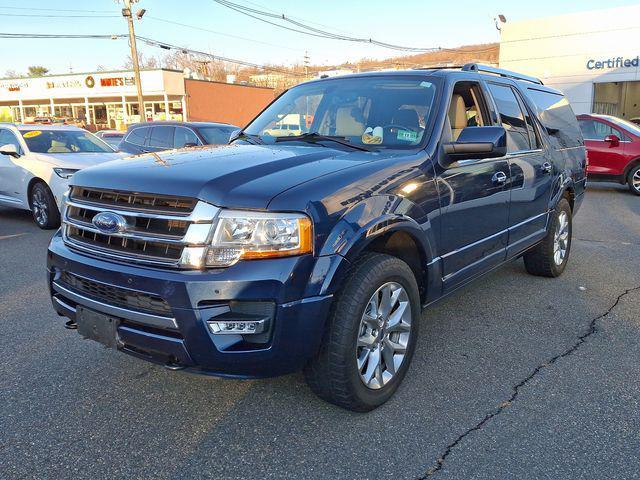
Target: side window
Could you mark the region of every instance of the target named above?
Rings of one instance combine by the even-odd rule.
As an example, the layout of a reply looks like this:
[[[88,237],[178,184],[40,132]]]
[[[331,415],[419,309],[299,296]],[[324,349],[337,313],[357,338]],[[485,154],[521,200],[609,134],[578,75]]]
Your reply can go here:
[[[596,120],[580,120],[579,122],[580,128],[585,139],[588,140],[604,141],[605,137],[609,135],[615,135],[622,140],[626,139],[623,133],[607,124]]]
[[[535,128],[533,120],[526,105],[526,103],[519,92],[516,92],[517,96],[520,102],[521,109],[524,113],[527,129],[529,136],[531,149],[539,149],[542,147],[542,143]]]
[[[199,144],[198,138],[192,130],[187,128],[181,127],[176,127],[174,137],[173,148],[181,148],[188,144],[197,145]]]
[[[169,126],[155,126],[151,128],[151,133],[148,144],[151,147],[160,148],[164,148],[168,149],[173,148],[174,142],[174,133],[175,127]]]
[[[456,141],[464,128],[472,126],[483,126],[489,124],[486,118],[482,94],[478,84],[471,82],[459,82],[455,84],[448,112],[451,140]]]
[[[503,126],[507,133],[507,151],[512,152],[528,150],[531,149],[528,129],[524,114],[512,88],[510,86],[492,83],[488,83],[489,89],[494,99]]]
[[[530,98],[536,106],[538,117],[548,135],[552,146],[557,149],[570,148],[582,145],[582,135],[575,115],[568,101],[562,94],[540,90],[536,88],[528,88],[527,92]]]
[[[145,146],[145,139],[147,135],[149,128],[147,127],[134,128],[126,137],[125,141],[132,144],[140,146]]]
[[[0,146],[9,145],[14,145],[17,151],[21,153],[21,148],[19,143],[17,139],[13,133],[8,130],[4,129],[0,129]]]

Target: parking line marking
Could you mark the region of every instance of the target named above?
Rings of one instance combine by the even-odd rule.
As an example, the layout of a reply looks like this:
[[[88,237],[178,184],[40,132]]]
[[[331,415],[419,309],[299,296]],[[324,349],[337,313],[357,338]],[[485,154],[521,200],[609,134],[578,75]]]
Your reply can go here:
[[[17,234],[3,236],[0,236],[0,240],[3,240],[18,237],[23,236],[28,234],[26,233],[21,233]]]

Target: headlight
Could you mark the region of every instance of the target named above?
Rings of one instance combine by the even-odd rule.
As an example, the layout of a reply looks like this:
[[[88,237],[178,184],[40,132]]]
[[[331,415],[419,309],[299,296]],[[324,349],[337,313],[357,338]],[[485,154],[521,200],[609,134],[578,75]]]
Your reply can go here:
[[[222,267],[229,266],[242,259],[254,259],[298,255],[312,252],[312,233],[311,220],[306,216],[302,214],[236,211],[230,210],[222,210],[218,217],[211,244],[207,252],[205,264],[210,267]]]
[[[79,170],[77,169],[57,168],[53,168],[54,171],[60,178],[67,179],[71,178],[73,175],[75,173]]]

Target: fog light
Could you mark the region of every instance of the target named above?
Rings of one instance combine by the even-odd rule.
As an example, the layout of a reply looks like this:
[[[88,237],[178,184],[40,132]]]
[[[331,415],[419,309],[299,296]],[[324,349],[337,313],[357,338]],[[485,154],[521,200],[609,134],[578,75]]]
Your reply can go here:
[[[267,319],[260,319],[262,320],[248,321],[240,321],[236,320],[222,321],[209,321],[207,322],[210,329],[213,334],[229,334],[238,335],[259,334],[265,332],[268,325],[267,323]]]

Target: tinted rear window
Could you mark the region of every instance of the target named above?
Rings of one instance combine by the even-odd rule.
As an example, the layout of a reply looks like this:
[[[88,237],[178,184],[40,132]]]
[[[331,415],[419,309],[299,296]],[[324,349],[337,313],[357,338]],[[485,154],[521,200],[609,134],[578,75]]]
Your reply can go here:
[[[126,141],[136,145],[143,146],[146,138],[149,127],[142,127],[140,128],[136,128],[130,131],[126,138]]]
[[[156,126],[152,128],[151,134],[148,145],[152,147],[161,148],[166,148],[168,149],[173,148],[174,138],[174,132],[175,128],[171,126]]]
[[[552,146],[556,149],[570,148],[583,145],[582,135],[575,115],[569,103],[564,96],[540,90],[529,88],[528,92],[536,107],[539,119],[549,135]]]

